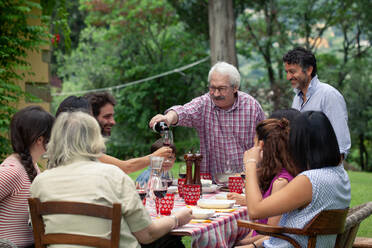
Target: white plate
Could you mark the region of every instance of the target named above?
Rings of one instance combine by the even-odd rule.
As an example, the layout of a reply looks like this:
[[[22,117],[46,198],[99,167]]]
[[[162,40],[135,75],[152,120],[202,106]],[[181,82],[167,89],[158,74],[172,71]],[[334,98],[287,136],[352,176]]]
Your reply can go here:
[[[198,199],[197,205],[202,208],[217,209],[223,209],[230,208],[234,205],[236,201],[234,200],[224,200],[204,199],[200,199],[199,201]]]
[[[215,192],[218,188],[218,186],[213,184],[213,185],[208,186],[210,187],[204,186],[202,186],[202,192],[205,193],[210,193]]]
[[[213,216],[215,212],[214,210],[209,209],[205,209],[193,208],[192,211],[193,218],[198,219],[207,219]]]
[[[221,200],[227,200],[227,192],[222,192],[216,195],[215,196],[216,199]]]
[[[178,188],[177,186],[169,186],[167,190],[167,193],[176,193],[176,192]]]
[[[201,180],[202,187],[210,187],[212,184],[212,180],[202,179]]]

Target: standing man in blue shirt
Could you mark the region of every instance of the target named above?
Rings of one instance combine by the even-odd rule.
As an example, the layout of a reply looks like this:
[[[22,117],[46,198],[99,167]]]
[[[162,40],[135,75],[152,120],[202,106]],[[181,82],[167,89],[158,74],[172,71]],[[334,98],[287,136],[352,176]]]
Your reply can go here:
[[[348,122],[348,117],[346,104],[344,98],[338,90],[328,84],[320,82],[316,73],[317,71],[316,58],[312,52],[301,47],[297,47],[283,56],[283,60],[287,76],[287,80],[289,80],[296,94],[293,100],[292,107],[302,112],[311,110],[316,111],[322,111],[327,116],[331,123],[336,134],[340,152],[343,158],[348,154],[351,146],[350,134],[347,122]]]

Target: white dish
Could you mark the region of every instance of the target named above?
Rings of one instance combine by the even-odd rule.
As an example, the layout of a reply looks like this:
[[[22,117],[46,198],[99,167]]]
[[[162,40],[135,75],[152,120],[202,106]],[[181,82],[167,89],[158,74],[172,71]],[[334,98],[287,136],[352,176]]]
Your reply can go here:
[[[216,195],[215,194],[215,199],[222,200],[227,200],[227,192],[222,192],[220,193]]]
[[[208,187],[212,185],[212,180],[202,179],[201,180],[202,187]]]
[[[209,209],[205,209],[193,208],[192,212],[193,218],[198,219],[207,219],[213,216],[215,212],[214,210]]]
[[[176,192],[178,188],[177,186],[170,186],[169,188],[168,186],[167,193],[176,193]]]
[[[218,186],[213,184],[213,185],[208,186],[210,187],[204,186],[202,186],[202,192],[205,193],[210,193],[215,192],[218,188]]]
[[[198,199],[197,205],[202,208],[213,209],[225,209],[230,208],[234,205],[236,201],[234,200],[226,200],[208,199],[200,199],[199,201]]]

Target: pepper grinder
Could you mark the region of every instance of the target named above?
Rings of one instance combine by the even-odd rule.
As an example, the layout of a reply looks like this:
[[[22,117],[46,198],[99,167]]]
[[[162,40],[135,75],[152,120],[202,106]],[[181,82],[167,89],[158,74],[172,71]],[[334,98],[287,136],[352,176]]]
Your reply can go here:
[[[194,173],[194,184],[201,185],[203,184],[201,184],[200,171],[200,165],[203,157],[199,151],[197,151],[194,155],[195,166]]]
[[[188,152],[188,153],[184,155],[184,160],[185,158],[187,168],[186,175],[186,180],[185,184],[188,185],[189,185],[193,184],[192,171],[193,163],[194,159],[194,155],[190,152]]]

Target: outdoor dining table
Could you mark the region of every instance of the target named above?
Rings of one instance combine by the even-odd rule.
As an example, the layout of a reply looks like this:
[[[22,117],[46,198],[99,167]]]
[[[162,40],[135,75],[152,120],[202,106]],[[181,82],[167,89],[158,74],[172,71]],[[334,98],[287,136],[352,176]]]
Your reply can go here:
[[[203,223],[204,222],[199,223],[198,220],[193,220],[187,224],[178,228],[174,229],[170,232],[172,235],[183,236],[191,236],[191,241],[192,247],[198,248],[209,247],[207,248],[214,247],[232,247],[237,241],[242,239],[249,233],[249,229],[238,227],[237,220],[241,219],[246,220],[248,217],[247,208],[244,206],[233,205],[232,209],[216,209],[216,213],[214,217]],[[186,207],[184,200],[176,193],[174,207],[172,211],[176,211],[181,208]],[[148,201],[146,207],[152,217],[156,219],[156,210],[153,201]],[[212,193],[202,193],[202,199],[214,199],[216,195],[220,193],[219,191]],[[186,206],[191,208],[194,206]]]

